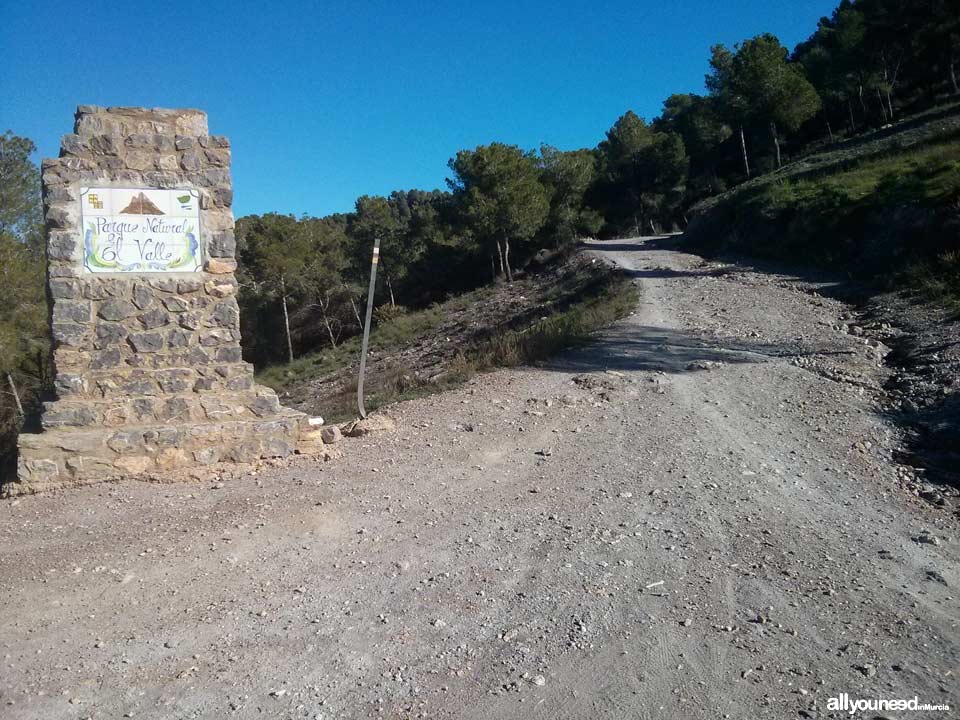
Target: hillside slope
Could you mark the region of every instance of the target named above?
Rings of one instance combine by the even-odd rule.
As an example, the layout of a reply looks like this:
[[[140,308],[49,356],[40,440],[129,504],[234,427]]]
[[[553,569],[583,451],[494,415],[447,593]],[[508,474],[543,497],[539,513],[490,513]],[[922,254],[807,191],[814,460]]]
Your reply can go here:
[[[771,259],[833,272],[841,278],[831,291],[857,303],[860,317],[857,332],[894,348],[888,360],[896,371],[889,380],[887,409],[910,430],[908,459],[946,482],[960,483],[960,326],[957,321],[960,311],[960,110],[955,106],[813,156],[698,205],[683,240],[685,246],[708,255]]]
[[[552,252],[545,251],[512,283],[501,282],[450,299],[419,311],[391,313],[388,305],[377,310],[378,319],[372,332],[365,384],[366,408],[370,410],[386,403],[427,394],[458,385],[480,370],[540,361],[565,348],[583,342],[593,332],[628,314],[635,304],[636,292],[629,280],[609,266],[575,248]],[[288,405],[334,422],[355,416],[358,363],[360,354],[359,338],[353,338],[337,347],[308,355],[290,364],[266,368],[257,379],[274,388]]]

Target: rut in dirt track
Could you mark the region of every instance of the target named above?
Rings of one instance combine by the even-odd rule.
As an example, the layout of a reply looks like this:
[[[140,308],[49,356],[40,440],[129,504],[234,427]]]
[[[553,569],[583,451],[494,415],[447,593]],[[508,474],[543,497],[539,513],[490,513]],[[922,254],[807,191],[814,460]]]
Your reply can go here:
[[[891,459],[897,433],[876,414],[873,390],[884,382],[883,350],[838,330],[848,308],[794,277],[716,265],[643,239],[591,244],[591,250],[633,272],[641,289],[638,311],[590,345],[535,369],[503,371],[476,378],[460,390],[393,407],[399,433],[346,442],[342,460],[271,469],[214,487],[118,484],[0,504],[0,601],[5,609],[0,716],[21,718],[142,717],[733,718],[841,717],[825,709],[831,696],[910,698],[954,704],[960,645],[955,589],[960,580],[955,520],[908,494]]]

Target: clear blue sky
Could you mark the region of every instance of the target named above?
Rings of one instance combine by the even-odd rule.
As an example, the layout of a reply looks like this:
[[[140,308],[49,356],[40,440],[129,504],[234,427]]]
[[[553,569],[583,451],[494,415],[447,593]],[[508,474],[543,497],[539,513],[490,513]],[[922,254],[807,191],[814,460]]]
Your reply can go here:
[[[629,108],[649,119],[660,113],[662,100],[673,92],[701,92],[711,43],[733,43],[764,31],[773,32],[790,48],[814,31],[818,18],[831,12],[837,0],[665,0],[633,2],[512,1],[436,2],[208,2],[118,3],[4,1],[0,30],[0,129],[31,137],[39,147],[38,157],[56,156],[60,135],[70,131],[76,104],[194,107],[208,111],[211,133],[228,135],[233,142],[236,215],[273,211],[319,215],[351,209],[358,194],[385,194],[394,189],[444,187],[447,160],[458,150],[497,140],[533,149],[543,142],[565,149],[595,146],[618,116]]]

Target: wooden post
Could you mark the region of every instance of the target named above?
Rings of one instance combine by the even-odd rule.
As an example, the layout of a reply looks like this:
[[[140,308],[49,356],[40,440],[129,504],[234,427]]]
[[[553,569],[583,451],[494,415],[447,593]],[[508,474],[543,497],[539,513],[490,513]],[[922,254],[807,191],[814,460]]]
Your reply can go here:
[[[294,358],[290,328],[284,277],[281,273],[280,279],[281,285],[282,305],[288,351],[288,358],[290,363],[294,362]]]
[[[367,300],[366,317],[363,334],[357,393],[358,408],[361,418],[367,418],[364,402],[363,389],[369,338],[373,307],[377,267],[379,260],[380,239],[376,238],[374,244]]]
[[[24,411],[18,391],[13,379],[12,375],[8,372],[6,376],[16,404],[18,412],[22,419],[24,416]]]
[[[744,129],[742,125],[740,125],[740,137],[743,159],[747,179],[751,178],[750,177],[750,169],[748,161],[747,148],[746,149]]]

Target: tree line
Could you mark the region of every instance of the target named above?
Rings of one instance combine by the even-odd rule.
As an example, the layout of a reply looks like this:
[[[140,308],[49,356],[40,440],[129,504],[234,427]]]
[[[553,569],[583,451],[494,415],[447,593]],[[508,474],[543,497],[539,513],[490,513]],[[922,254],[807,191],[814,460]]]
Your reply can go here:
[[[536,152],[497,142],[458,152],[448,163],[450,174],[445,191],[396,191],[386,196],[358,198],[353,212],[318,218],[270,214],[240,218],[237,232],[248,356],[259,363],[287,360],[302,352],[341,341],[360,330],[360,312],[374,237],[380,239],[382,281],[376,301],[399,313],[502,277],[509,282],[535,251],[584,237],[652,233],[683,228],[687,207],[813,149],[889,123],[959,92],[957,76],[960,59],[960,0],[843,0],[831,15],[821,19],[812,35],[790,52],[773,34],[761,34],[733,46],[712,46],[704,94],[673,94],[664,101],[662,114],[648,122],[629,110],[616,120],[596,147],[565,151],[544,144]]]
[[[40,398],[49,392],[52,380],[49,359],[48,311],[45,289],[45,257],[39,170],[31,160],[35,147],[31,141],[7,131],[0,136],[0,469],[13,455],[18,431],[28,419],[36,416]]]

